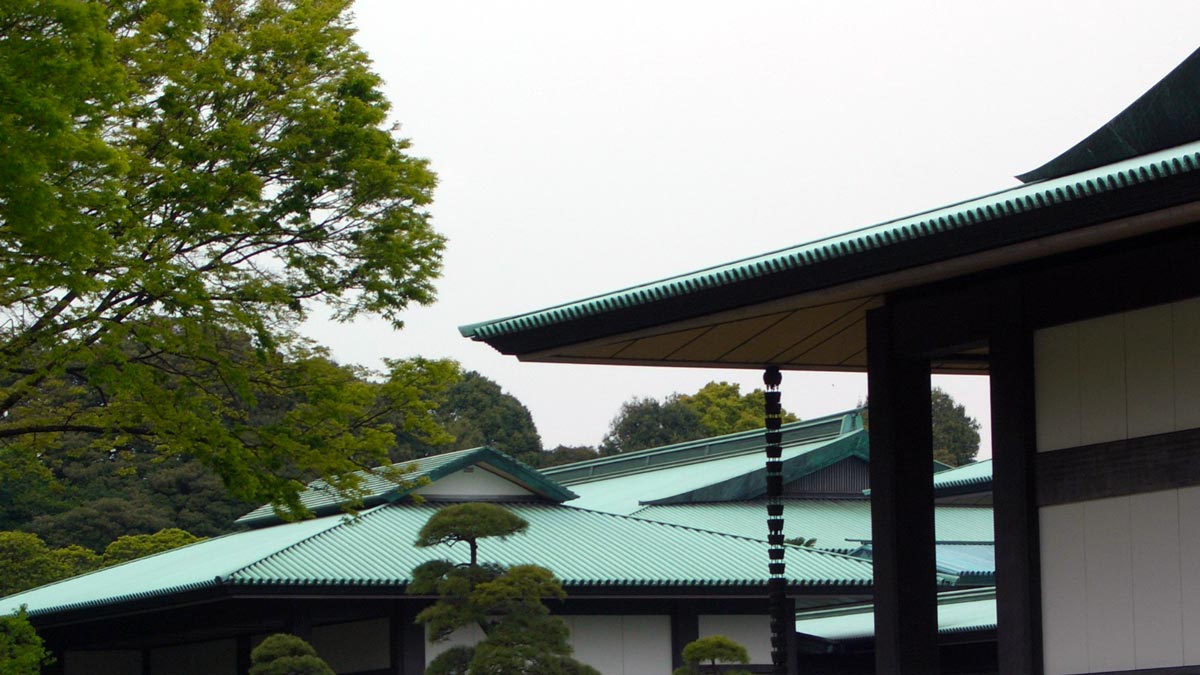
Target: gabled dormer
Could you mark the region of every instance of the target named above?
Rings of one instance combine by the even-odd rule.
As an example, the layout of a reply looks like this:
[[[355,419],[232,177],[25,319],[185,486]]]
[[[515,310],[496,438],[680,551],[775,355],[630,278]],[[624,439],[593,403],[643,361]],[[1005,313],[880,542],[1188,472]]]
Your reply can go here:
[[[382,470],[361,473],[363,495],[359,510],[412,498],[433,502],[462,501],[511,501],[560,503],[575,499],[577,495],[535,469],[489,447],[481,447],[422,458]],[[350,502],[325,481],[311,482],[300,496],[301,504],[317,517],[344,512]],[[277,524],[284,520],[271,505],[263,505],[238,519],[238,523],[256,528]]]

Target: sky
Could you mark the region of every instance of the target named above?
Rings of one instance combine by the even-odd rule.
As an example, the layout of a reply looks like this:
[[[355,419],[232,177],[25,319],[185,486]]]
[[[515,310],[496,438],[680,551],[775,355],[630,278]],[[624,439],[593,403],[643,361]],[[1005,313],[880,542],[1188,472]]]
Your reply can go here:
[[[796,244],[1018,185],[1013,176],[1041,165],[1097,129],[1200,46],[1200,2],[837,2],[557,0],[469,1],[357,0],[358,42],[372,59],[412,153],[429,159],[440,180],[431,212],[436,227],[449,238],[436,304],[407,311],[403,331],[369,318],[337,325],[315,308],[304,329],[343,362],[377,367],[383,358],[452,358],[494,380],[531,410],[545,447],[598,444],[623,401],[693,392],[712,379],[740,383],[744,392],[761,385],[761,372],[522,363],[459,336],[457,326],[526,312]],[[784,407],[805,418],[847,410],[867,396],[864,375],[784,372]],[[935,378],[983,424],[985,457],[990,449],[986,377]]]

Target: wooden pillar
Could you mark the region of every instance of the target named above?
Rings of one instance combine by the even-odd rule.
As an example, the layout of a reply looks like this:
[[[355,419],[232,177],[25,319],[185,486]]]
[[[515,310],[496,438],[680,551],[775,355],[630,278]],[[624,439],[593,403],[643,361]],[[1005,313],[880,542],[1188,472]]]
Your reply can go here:
[[[673,604],[670,620],[672,661],[672,668],[677,669],[683,667],[682,651],[686,645],[699,638],[699,613],[696,606],[690,602],[680,601]]]
[[[1038,510],[1035,487],[1036,434],[1032,332],[1024,320],[1019,289],[1015,286],[998,293],[994,314],[996,322],[989,339],[993,467],[994,524],[996,548],[997,618],[998,665],[1000,674],[1040,675],[1043,669]]]
[[[243,634],[236,637],[235,657],[236,661],[236,672],[240,675],[244,675],[249,672],[251,666],[252,636],[247,634]]]
[[[928,675],[938,673],[936,573],[932,477],[932,446],[929,360],[896,354],[893,326],[898,319],[893,308],[888,306],[870,311],[867,318],[871,506],[875,604],[876,670],[877,675]]]
[[[412,603],[400,601],[394,603],[390,616],[390,633],[391,663],[389,671],[393,675],[422,675],[425,671],[425,635],[424,626],[414,623],[418,608]]]

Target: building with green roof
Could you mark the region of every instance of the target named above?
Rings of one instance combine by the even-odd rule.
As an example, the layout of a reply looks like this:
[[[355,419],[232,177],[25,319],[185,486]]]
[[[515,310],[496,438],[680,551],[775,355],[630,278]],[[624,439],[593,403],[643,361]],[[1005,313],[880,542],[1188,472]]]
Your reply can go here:
[[[418,460],[403,484],[371,478],[358,515],[345,515],[325,484],[313,483],[302,501],[317,517],[289,523],[268,508],[257,509],[241,519],[250,529],[125,563],[4,598],[0,610],[9,612],[23,605],[60,660],[55,668],[67,675],[213,674],[245,672],[250,648],[266,634],[285,630],[308,638],[339,674],[419,673],[442,648],[478,638],[467,631],[444,643],[430,643],[412,617],[433,598],[405,595],[411,569],[438,557],[466,562],[465,547],[415,548],[416,533],[440,505],[483,500],[504,505],[531,523],[528,532],[502,541],[481,541],[482,559],[506,565],[532,563],[550,568],[561,580],[570,597],[552,607],[570,623],[577,657],[607,673],[665,673],[679,666],[679,651],[688,640],[716,632],[731,633],[746,643],[760,663],[769,657],[764,602],[763,539],[570,505],[579,496],[552,478],[489,448],[477,448]],[[789,545],[788,595],[796,609],[860,602],[871,595],[872,575],[869,561],[830,551]]]
[[[870,468],[876,673],[923,675],[939,672],[936,498],[926,470],[931,459],[930,374],[975,373],[990,375],[993,455],[991,489],[996,523],[996,627],[999,672],[1067,675],[1078,673],[1193,672],[1200,664],[1200,352],[1200,79],[1198,51],[1108,123],[1057,158],[1021,176],[1020,186],[811,242],[530,312],[462,326],[462,335],[528,362],[759,368],[773,389],[785,370],[865,371],[871,393]],[[781,658],[774,673],[793,667]]]

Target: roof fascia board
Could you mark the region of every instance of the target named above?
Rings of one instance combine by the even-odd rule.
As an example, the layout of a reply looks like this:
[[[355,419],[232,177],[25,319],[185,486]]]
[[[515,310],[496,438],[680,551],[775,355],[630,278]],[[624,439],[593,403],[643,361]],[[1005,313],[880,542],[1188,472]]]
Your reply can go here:
[[[1048,236],[925,264],[868,278],[804,292],[792,296],[734,308],[670,323],[670,332],[679,331],[789,310],[808,308],[856,299],[869,300],[872,307],[881,306],[887,294],[1035,259],[1053,256],[1173,228],[1200,220],[1200,201],[1191,201],[1154,211],[1116,219]],[[559,345],[546,346],[525,352],[503,348],[489,339],[485,341],[505,354],[516,355],[521,361],[590,364],[683,367],[760,368],[764,365],[698,361],[654,361],[584,356],[563,353],[564,346],[582,349],[610,344],[616,339],[635,339],[659,335],[665,332],[660,324],[621,333]],[[834,368],[820,367],[821,371],[838,370],[857,372],[862,368]]]

